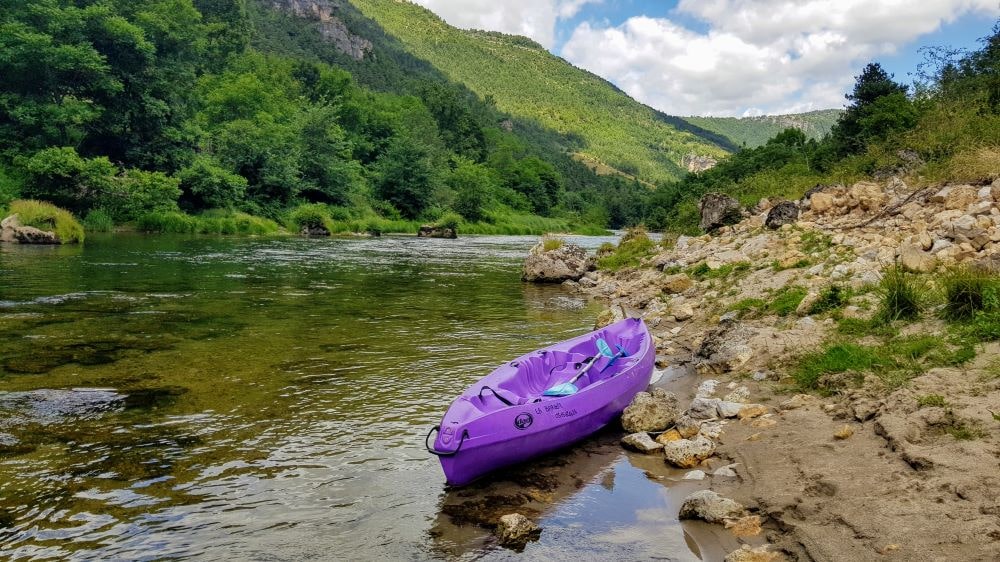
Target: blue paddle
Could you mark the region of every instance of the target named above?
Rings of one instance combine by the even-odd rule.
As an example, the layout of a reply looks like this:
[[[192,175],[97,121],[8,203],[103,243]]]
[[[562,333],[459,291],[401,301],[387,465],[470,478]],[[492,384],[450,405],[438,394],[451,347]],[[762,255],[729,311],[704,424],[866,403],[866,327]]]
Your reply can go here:
[[[579,392],[579,388],[574,384],[581,377],[591,369],[598,359],[602,356],[610,358],[609,366],[620,356],[624,356],[625,353],[623,348],[619,345],[620,354],[614,354],[607,342],[603,339],[598,339],[596,343],[599,353],[592,358],[570,381],[555,386],[545,391],[542,396],[568,396]]]

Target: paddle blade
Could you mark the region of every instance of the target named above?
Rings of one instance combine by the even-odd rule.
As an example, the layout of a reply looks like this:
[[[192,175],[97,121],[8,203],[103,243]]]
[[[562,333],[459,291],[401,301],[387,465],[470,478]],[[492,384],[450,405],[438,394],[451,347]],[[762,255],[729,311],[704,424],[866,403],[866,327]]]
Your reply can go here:
[[[608,343],[603,339],[598,339],[596,343],[598,349],[600,353],[606,357],[613,357],[614,353]]]
[[[543,396],[557,396],[555,397],[573,395],[579,391],[578,387],[571,383],[563,383],[547,390],[543,394]]]

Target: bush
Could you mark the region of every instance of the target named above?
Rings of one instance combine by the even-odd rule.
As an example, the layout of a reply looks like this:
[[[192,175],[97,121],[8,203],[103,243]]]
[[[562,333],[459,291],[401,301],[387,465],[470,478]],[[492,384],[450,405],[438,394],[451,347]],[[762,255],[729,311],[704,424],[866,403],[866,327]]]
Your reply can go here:
[[[545,238],[543,241],[543,250],[546,252],[554,251],[562,247],[565,243],[562,238]]]
[[[940,277],[939,283],[943,292],[945,302],[941,315],[948,321],[969,321],[974,319],[979,312],[1000,309],[1000,277],[989,271],[962,266],[951,270]]]
[[[174,212],[178,210],[177,201],[181,194],[178,180],[159,172],[150,172],[139,170],[128,170],[118,177],[114,178],[113,189],[108,190],[100,199],[103,207],[117,222],[127,222],[145,214],[159,212]]]
[[[308,204],[298,206],[290,212],[288,219],[289,227],[296,232],[300,232],[307,228],[311,230],[320,229],[325,229],[329,232],[335,232],[336,228],[331,218],[327,206],[320,204]]]
[[[897,320],[913,320],[919,317],[925,305],[925,287],[915,274],[909,273],[899,264],[895,264],[884,271],[878,287],[878,294],[880,298],[879,308],[876,317],[880,321],[890,323]]]
[[[0,209],[4,208],[12,201],[18,198],[21,192],[21,184],[16,178],[11,175],[9,171],[4,168],[0,164]]]
[[[638,267],[644,257],[651,256],[657,246],[646,234],[644,229],[631,229],[625,235],[613,253],[598,260],[598,268],[606,270],[615,271],[628,267]]]
[[[24,196],[36,199],[48,201],[75,212],[84,212],[92,206],[95,194],[99,196],[113,190],[118,169],[105,157],[85,159],[80,156],[75,149],[68,147],[44,149],[27,158],[22,158],[17,161],[27,175],[22,191]]]
[[[113,232],[115,223],[111,215],[102,209],[96,209],[89,212],[84,219],[83,223],[86,231],[93,232]]]
[[[17,200],[10,204],[9,211],[13,214],[18,214],[21,224],[34,227],[42,230],[54,232],[62,243],[82,243],[85,237],[84,228],[71,213],[50,203],[32,200]]]
[[[242,201],[245,196],[248,185],[248,181],[243,177],[228,171],[212,158],[205,156],[198,156],[191,165],[180,171],[177,175],[186,202],[197,208],[232,208]]]
[[[462,217],[456,213],[452,212],[446,212],[433,224],[438,228],[442,228],[454,230],[457,232],[458,227],[462,220]]]
[[[603,242],[597,250],[596,254],[598,258],[604,257],[610,255],[614,253],[616,248],[614,244],[610,242]]]

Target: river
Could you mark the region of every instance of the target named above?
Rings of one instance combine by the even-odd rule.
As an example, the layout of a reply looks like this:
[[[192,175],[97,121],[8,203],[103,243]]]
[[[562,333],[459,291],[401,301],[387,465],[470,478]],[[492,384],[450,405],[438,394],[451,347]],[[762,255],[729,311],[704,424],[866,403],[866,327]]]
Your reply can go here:
[[[507,359],[589,330],[599,308],[560,287],[525,285],[518,280],[520,263],[535,237],[469,237],[456,241],[390,237],[375,239],[221,238],[118,235],[93,237],[82,247],[0,246],[0,557],[15,560],[353,560],[504,559],[518,556],[493,544],[488,531],[474,524],[495,509],[530,513],[545,530],[524,552],[533,560],[636,559],[697,560],[698,545],[675,518],[678,487],[658,459],[623,452],[612,429],[568,451],[464,490],[447,490],[437,460],[424,451],[423,438],[457,393]],[[592,250],[609,238],[572,238]]]

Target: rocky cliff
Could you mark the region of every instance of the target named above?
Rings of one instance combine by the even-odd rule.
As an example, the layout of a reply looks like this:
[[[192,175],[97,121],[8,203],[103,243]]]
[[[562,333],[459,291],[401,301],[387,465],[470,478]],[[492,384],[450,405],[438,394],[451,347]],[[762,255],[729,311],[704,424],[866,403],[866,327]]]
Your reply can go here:
[[[336,46],[338,50],[358,61],[362,60],[372,52],[373,46],[369,40],[351,33],[341,18],[338,17],[338,11],[343,9],[343,4],[337,0],[270,0],[270,8],[282,11],[317,22],[319,26],[319,30],[323,38]]]

